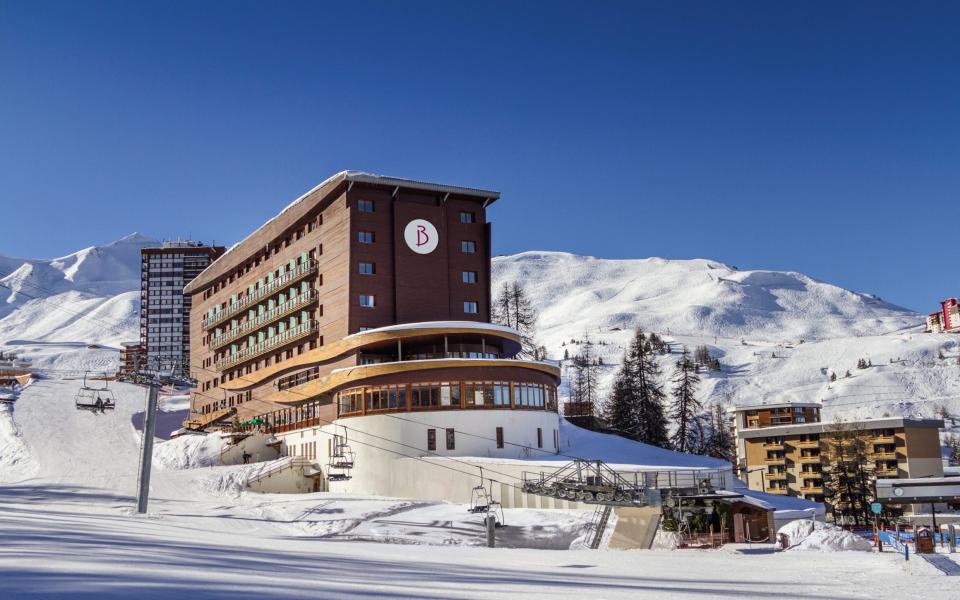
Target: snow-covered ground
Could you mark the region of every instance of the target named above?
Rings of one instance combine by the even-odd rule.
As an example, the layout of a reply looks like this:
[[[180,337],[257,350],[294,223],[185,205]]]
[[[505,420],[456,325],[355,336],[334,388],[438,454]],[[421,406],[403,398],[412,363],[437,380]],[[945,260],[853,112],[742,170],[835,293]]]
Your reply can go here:
[[[145,393],[132,385],[117,385],[117,409],[104,415],[77,411],[72,406],[78,381],[41,380],[24,389],[15,406],[0,413],[0,598],[168,598],[181,592],[197,598],[234,598],[241,594],[257,598],[491,598],[495,597],[700,598],[857,598],[920,595],[929,598],[956,598],[945,579],[916,560],[907,565],[898,555],[867,552],[809,552],[757,553],[757,549],[730,547],[717,551],[596,551],[561,548],[579,547],[590,515],[578,511],[507,510],[507,528],[498,531],[499,549],[476,548],[482,534],[479,519],[468,514],[464,506],[443,503],[324,494],[259,495],[241,491],[244,476],[268,465],[183,468],[211,461],[168,462],[160,456],[185,452],[186,438],[158,444],[158,467],[153,473],[149,516],[132,514],[139,440],[131,418],[144,407]],[[208,454],[218,451],[214,438],[193,444],[209,445]]]
[[[561,359],[566,351],[572,357],[580,351],[580,342],[589,337],[603,361],[601,388],[606,389],[611,383],[623,353],[638,326],[657,333],[674,343],[675,348],[706,345],[723,366],[722,372],[702,373],[701,398],[708,403],[749,404],[765,401],[823,401],[825,420],[838,414],[877,417],[885,415],[932,416],[943,404],[954,414],[960,414],[960,335],[922,333],[924,315],[887,303],[869,294],[857,293],[792,272],[744,271],[710,260],[670,260],[664,259],[608,260],[557,252],[527,252],[493,259],[494,294],[504,282],[520,281],[539,310],[538,341],[546,346],[550,359]],[[664,376],[669,377],[677,354],[662,357]],[[869,369],[857,369],[860,357],[872,363]],[[830,373],[836,373],[838,381],[830,383]]]

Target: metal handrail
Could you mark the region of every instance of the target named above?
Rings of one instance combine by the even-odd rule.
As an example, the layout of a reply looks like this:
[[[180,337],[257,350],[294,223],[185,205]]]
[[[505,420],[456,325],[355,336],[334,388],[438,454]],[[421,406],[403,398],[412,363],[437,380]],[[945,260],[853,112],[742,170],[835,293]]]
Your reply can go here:
[[[211,319],[208,315],[202,321],[202,328],[210,328],[237,314],[248,306],[261,300],[279,288],[295,281],[317,269],[317,260],[310,259],[305,263],[299,265],[294,269],[278,277],[263,287],[256,289],[254,293],[241,298],[221,311],[215,313]]]
[[[266,340],[253,346],[242,350],[234,354],[229,355],[218,361],[215,365],[217,369],[221,370],[234,365],[256,357],[273,348],[296,340],[307,335],[318,329],[317,321],[311,320]]]
[[[211,348],[216,349],[249,333],[301,307],[310,304],[318,298],[317,290],[311,289],[306,293],[301,294],[279,305],[250,321],[244,323],[212,339],[210,343]]]

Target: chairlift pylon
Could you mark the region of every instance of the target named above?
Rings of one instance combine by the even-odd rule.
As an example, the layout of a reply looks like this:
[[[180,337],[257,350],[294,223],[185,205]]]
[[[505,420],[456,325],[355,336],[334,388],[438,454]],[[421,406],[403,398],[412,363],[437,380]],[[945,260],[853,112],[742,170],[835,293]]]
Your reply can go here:
[[[75,399],[75,405],[76,409],[90,411],[94,413],[98,412],[103,413],[107,410],[111,410],[115,408],[115,397],[106,380],[103,380],[103,387],[93,387],[88,383],[87,379],[89,372],[85,372],[82,386],[77,392]]]

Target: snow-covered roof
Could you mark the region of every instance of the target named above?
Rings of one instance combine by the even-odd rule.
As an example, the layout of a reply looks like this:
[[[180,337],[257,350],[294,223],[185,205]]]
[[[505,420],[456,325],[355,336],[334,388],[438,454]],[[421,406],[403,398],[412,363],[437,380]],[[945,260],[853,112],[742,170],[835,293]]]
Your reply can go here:
[[[520,335],[518,331],[510,327],[502,325],[483,322],[469,321],[429,321],[423,322],[396,324],[367,330],[348,335],[343,339],[354,339],[386,332],[392,332],[422,329],[474,329],[480,331],[498,331],[516,337]]]
[[[264,223],[241,241],[231,247],[184,288],[185,293],[192,293],[227,272],[234,264],[246,259],[246,255],[241,256],[240,249],[247,246],[251,252],[263,244],[271,243],[272,239],[259,239],[261,233],[279,218],[290,213],[290,218],[294,221],[304,215],[314,204],[306,205],[304,201],[319,191],[323,191],[318,200],[344,182],[351,183],[355,182],[434,192],[444,194],[455,194],[483,199],[486,206],[500,198],[500,193],[496,191],[461,186],[433,183],[368,173],[360,171],[344,170],[326,179],[290,203],[276,215]]]
[[[766,427],[754,429],[738,429],[737,435],[745,439],[751,439],[782,435],[792,435],[816,433],[839,431],[846,427],[865,429],[873,429],[911,427],[932,427],[941,428],[945,425],[942,419],[919,419],[904,417],[887,417],[872,419],[859,419],[855,421],[842,423],[826,422],[795,424]]]

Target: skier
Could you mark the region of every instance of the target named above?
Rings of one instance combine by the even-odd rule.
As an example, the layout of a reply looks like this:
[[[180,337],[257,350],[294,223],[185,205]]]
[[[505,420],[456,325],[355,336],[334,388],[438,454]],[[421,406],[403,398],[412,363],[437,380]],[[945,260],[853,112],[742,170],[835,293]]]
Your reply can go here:
[[[242,455],[243,461],[244,464],[248,464],[250,459],[253,456],[245,450]]]

